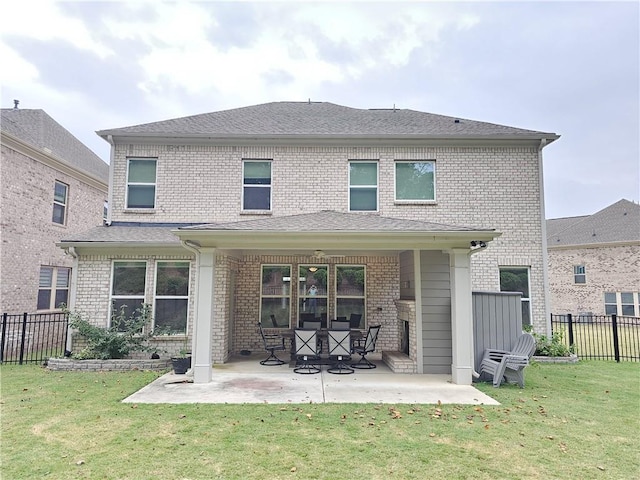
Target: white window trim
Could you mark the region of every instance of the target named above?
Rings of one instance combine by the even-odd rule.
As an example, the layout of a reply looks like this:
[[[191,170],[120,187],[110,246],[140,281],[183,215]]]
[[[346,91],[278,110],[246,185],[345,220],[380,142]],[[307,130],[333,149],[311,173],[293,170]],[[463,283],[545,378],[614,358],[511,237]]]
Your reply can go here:
[[[605,314],[606,316],[606,305],[615,305],[616,307],[616,315],[619,316],[634,316],[632,317],[640,316],[640,292],[620,291],[613,292],[609,291],[603,293],[603,302]],[[624,315],[622,307],[624,305],[633,305],[634,311],[633,315]],[[631,293],[633,297],[633,303],[622,302],[622,293]],[[606,302],[606,293],[615,294],[616,298],[615,304],[614,303]]]
[[[379,198],[380,186],[379,188],[380,180],[380,174],[379,172],[380,168],[379,164],[379,160],[373,159],[367,160],[348,160],[348,206],[349,212],[379,212],[380,204]],[[374,185],[359,185],[351,186],[351,172],[350,165],[353,163],[367,163],[376,165],[376,177],[377,183]],[[376,208],[373,210],[352,210],[351,203],[351,189],[370,189],[375,186],[376,192]]]
[[[436,160],[433,159],[429,160],[414,160],[396,159],[394,162],[394,176],[393,180],[394,190],[394,204],[398,204],[400,205],[405,204],[432,205],[437,203],[436,176]],[[396,165],[399,163],[433,163],[433,186],[434,198],[430,200],[410,199],[397,199],[397,172]]]
[[[308,264],[298,264],[297,269],[297,275],[298,281],[296,286],[297,290],[297,294],[298,306],[297,308],[298,324],[300,324],[300,314],[302,313],[300,307],[300,300],[319,299],[326,299],[327,311],[327,319],[329,315],[329,298],[331,285],[332,285],[330,276],[331,274],[330,269],[328,264],[318,264],[310,263]],[[301,284],[300,269],[302,267],[312,267],[325,268],[327,272],[327,280],[326,295],[308,295],[306,288],[304,294],[300,294],[300,282]]]
[[[583,263],[578,265],[574,265],[573,268],[573,272],[574,282],[572,282],[576,285],[586,285],[587,283],[586,271],[586,267]],[[581,275],[584,279],[584,282],[578,282],[577,280]],[[578,272],[582,271],[582,273]]]
[[[177,260],[160,260],[156,261],[154,274],[153,295],[153,328],[156,328],[155,318],[156,300],[169,299],[178,299],[187,300],[187,306],[185,328],[185,333],[175,333],[172,335],[183,337],[188,334],[189,330],[190,306],[189,300],[191,291],[191,261],[187,259],[180,260],[176,259]],[[157,283],[159,267],[161,263],[188,263],[188,290],[187,295],[174,296],[168,295],[156,295],[157,287]]]
[[[131,298],[136,299],[141,299],[142,303],[146,303],[146,295],[148,282],[149,268],[149,263],[147,260],[129,259],[119,259],[115,260],[112,260],[111,271],[111,276],[109,286],[109,303],[107,325],[111,328],[111,321],[113,317],[113,300],[122,299],[127,299]],[[115,275],[115,263],[144,263],[145,267],[145,279],[144,292],[142,296],[130,295],[113,295],[113,283]]]
[[[532,325],[534,320],[532,314],[532,303],[530,295],[531,293],[531,269],[529,266],[517,265],[499,265],[499,275],[501,270],[512,269],[518,269],[527,271],[527,281],[528,283],[527,288],[529,292],[529,297],[524,297],[524,292],[521,292],[521,302],[527,302],[528,306],[529,315],[529,319]]]
[[[67,304],[70,296],[71,267],[44,265],[40,265],[40,273],[43,268],[51,268],[52,270],[51,285],[47,287],[41,287],[38,281],[38,297],[41,290],[50,290],[49,308],[41,309],[36,308],[36,310],[40,312],[51,311],[60,311],[60,309],[55,306],[57,293],[58,290],[67,290]],[[67,283],[66,287],[59,288],[57,284],[58,272],[63,269],[68,270]]]
[[[263,298],[279,298],[283,299],[288,297],[289,307],[289,328],[291,328],[291,315],[293,291],[293,265],[291,264],[260,264],[259,287],[260,296],[259,307],[259,314],[258,318],[262,319]],[[264,267],[289,267],[290,276],[289,296],[281,295],[264,295],[262,281]],[[271,325],[265,325],[266,328],[272,328]],[[297,282],[294,288],[298,287]],[[297,278],[298,272],[295,272]]]
[[[63,207],[63,216],[61,224],[53,220],[53,213],[52,216],[52,223],[55,225],[65,226],[67,224],[68,210],[69,185],[64,182],[55,179],[54,186],[54,195],[53,204],[55,209],[55,205],[59,205]],[[55,188],[56,184],[65,185],[65,194],[64,203],[56,200],[55,195]]]
[[[138,211],[151,212],[155,211],[157,204],[157,198],[158,188],[157,184],[158,170],[158,158],[154,157],[127,157],[127,168],[125,180],[126,180],[125,201],[125,210],[130,211]],[[154,161],[156,166],[155,178],[155,182],[151,183],[135,182],[129,182],[129,169],[131,160],[138,161]],[[154,185],[154,194],[153,207],[128,207],[129,187],[131,186],[135,186],[138,185],[145,186]]]
[[[256,213],[265,214],[273,212],[273,159],[263,159],[243,158],[242,163],[241,208],[241,212],[248,213]],[[269,185],[245,185],[245,167],[246,163],[270,163],[270,181]],[[244,209],[244,192],[246,187],[251,188],[269,188],[269,209]]]
[[[367,266],[360,264],[336,264],[334,267],[333,277],[334,297],[334,317],[337,317],[338,307],[338,299],[363,299],[363,307],[364,327],[366,328],[369,323],[367,312]],[[338,295],[337,281],[338,277],[338,268],[349,268],[351,267],[362,267],[364,272],[364,282],[363,295]]]

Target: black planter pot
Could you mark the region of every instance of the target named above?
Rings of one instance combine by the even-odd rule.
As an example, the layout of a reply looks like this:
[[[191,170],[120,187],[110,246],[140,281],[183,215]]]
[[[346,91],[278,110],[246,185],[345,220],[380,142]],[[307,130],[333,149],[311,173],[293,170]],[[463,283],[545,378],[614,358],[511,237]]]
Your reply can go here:
[[[171,358],[172,364],[173,369],[175,374],[185,374],[191,366],[191,356],[187,357]]]

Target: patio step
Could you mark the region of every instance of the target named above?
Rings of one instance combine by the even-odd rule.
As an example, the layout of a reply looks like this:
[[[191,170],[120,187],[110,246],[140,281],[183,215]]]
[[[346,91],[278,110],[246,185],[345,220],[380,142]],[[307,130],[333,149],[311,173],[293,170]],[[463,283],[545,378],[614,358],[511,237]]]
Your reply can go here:
[[[417,373],[416,364],[409,356],[402,352],[396,351],[382,351],[382,361],[395,373]]]

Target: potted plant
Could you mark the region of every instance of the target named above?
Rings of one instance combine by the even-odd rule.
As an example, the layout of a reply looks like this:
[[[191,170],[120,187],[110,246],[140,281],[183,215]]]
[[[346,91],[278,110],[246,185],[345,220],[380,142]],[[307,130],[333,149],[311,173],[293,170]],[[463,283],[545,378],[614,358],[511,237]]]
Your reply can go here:
[[[185,334],[182,347],[179,351],[179,353],[171,358],[173,370],[175,374],[185,374],[191,367],[191,352],[189,346],[189,340],[187,335]]]

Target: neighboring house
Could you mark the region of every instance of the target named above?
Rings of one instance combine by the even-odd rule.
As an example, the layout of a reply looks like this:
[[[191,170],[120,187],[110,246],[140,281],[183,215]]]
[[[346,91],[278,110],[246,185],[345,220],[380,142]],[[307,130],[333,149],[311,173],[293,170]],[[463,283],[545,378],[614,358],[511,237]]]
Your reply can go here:
[[[277,102],[98,132],[112,147],[109,225],[66,237],[60,245],[79,256],[74,308],[101,324],[108,324],[111,312],[125,305],[129,312],[142,303],[152,304],[155,326],[171,327],[178,334],[164,339],[165,348],[176,351],[185,335],[192,337],[195,382],[211,381],[211,363],[223,363],[240,350],[261,350],[257,321],[273,328],[270,315],[276,316],[277,328],[292,328],[308,313],[323,320],[360,314],[359,328],[382,324],[376,352],[400,351],[406,342],[415,373],[451,373],[454,383],[471,384],[473,369],[471,290],[500,291],[502,275],[512,280],[502,288],[525,290],[526,317],[539,331],[548,331],[545,279],[544,217],[541,149],[558,135],[400,109],[355,109],[324,102]]]
[[[61,303],[69,303],[71,271],[74,259],[58,248],[55,243],[63,238],[102,224],[108,191],[108,165],[41,109],[18,109],[16,101],[16,108],[0,110],[1,157],[0,164],[0,228],[1,246],[0,269],[0,311],[13,314],[57,311]]]
[[[578,314],[640,316],[640,205],[623,199],[591,215],[547,220],[547,225],[551,313],[556,314]]]

